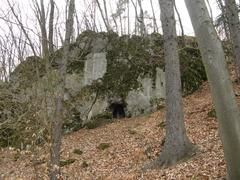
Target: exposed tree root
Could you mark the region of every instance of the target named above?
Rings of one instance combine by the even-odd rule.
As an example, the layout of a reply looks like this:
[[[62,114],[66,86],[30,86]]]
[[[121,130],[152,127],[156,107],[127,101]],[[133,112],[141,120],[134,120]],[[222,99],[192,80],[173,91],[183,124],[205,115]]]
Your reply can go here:
[[[147,172],[146,171],[155,169],[160,168],[166,168],[176,164],[187,160],[196,154],[197,150],[198,150],[197,146],[194,145],[190,143],[181,151],[178,151],[178,152],[174,154],[169,149],[169,151],[166,149],[161,153],[157,159],[153,161],[148,164],[145,165],[142,169],[143,172]]]

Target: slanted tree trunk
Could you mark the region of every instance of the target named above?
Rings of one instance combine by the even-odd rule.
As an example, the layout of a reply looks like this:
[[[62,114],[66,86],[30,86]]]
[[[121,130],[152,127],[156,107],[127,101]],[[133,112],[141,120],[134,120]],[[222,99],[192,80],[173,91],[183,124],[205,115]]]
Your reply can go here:
[[[231,180],[236,180],[240,179],[240,114],[238,106],[235,97],[232,85],[230,79],[225,60],[223,49],[221,43],[219,39],[209,16],[205,2],[201,0],[185,0],[197,38],[208,78],[212,92],[213,100],[216,111],[219,124],[219,130],[223,145],[225,159],[227,163],[228,178]]]
[[[233,48],[235,59],[236,73],[238,82],[240,82],[240,23],[238,13],[238,9],[235,0],[225,0],[226,12],[227,16],[227,20],[230,32],[230,36],[233,43],[234,48]]]
[[[163,166],[169,166],[174,164],[178,161],[192,154],[194,150],[194,146],[187,137],[184,123],[181,90],[180,69],[179,62],[179,58],[177,44],[177,40],[175,20],[174,11],[174,0],[159,0],[159,3],[161,11],[161,19],[163,31],[164,41],[164,47],[166,75],[166,140],[164,145],[163,150],[158,159],[158,165]]]
[[[69,54],[69,47],[71,38],[73,31],[74,12],[75,8],[75,0],[70,0],[69,6],[68,9],[68,14],[66,22],[66,28],[65,39],[63,49],[63,57],[59,65],[60,66],[59,73],[59,78],[60,78],[58,90],[56,97],[56,105],[55,118],[53,119],[52,126],[51,142],[50,161],[50,172],[49,176],[51,180],[57,180],[59,175],[60,175],[60,169],[59,165],[60,159],[61,137],[63,118],[63,104],[65,85],[66,71],[66,67],[67,61]]]
[[[209,0],[206,0],[206,4],[207,3],[210,15],[210,17],[213,23],[213,14],[211,6]]]
[[[112,28],[110,28],[110,24],[109,20],[107,7],[106,2],[106,0],[103,0],[104,7],[105,17],[106,21],[108,25],[108,29],[109,27],[108,31],[109,30]],[[109,3],[110,3],[110,2],[109,1]]]

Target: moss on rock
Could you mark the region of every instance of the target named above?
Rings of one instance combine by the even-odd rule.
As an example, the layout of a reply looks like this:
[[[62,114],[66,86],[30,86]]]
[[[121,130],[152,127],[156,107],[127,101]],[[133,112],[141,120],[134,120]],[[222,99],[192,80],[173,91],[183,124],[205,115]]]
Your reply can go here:
[[[90,53],[106,52],[107,64],[107,71],[103,77],[95,81],[90,85],[82,88],[80,92],[76,91],[73,96],[63,104],[66,108],[65,117],[65,121],[63,128],[65,132],[71,132],[83,127],[83,122],[76,107],[85,101],[92,101],[93,94],[98,94],[100,98],[108,98],[112,96],[121,97],[124,101],[130,91],[134,90],[138,90],[142,88],[138,78],[151,77],[154,82],[156,75],[156,67],[164,68],[163,39],[162,35],[155,33],[144,38],[137,36],[123,36],[119,37],[116,33],[111,32],[107,33],[97,33],[90,31],[86,31],[81,34],[74,43],[70,44],[70,55],[67,62],[67,73],[79,75],[81,78],[83,74],[85,61]],[[47,77],[45,69],[45,60],[38,57],[29,57],[22,63],[18,66],[10,76],[10,85],[7,87],[0,87],[0,111],[1,123],[6,122],[0,129],[0,146],[21,146],[21,144],[39,144],[47,139],[49,135],[46,125],[52,117],[44,118],[44,103],[49,105],[46,107],[54,111],[54,96],[58,88],[59,80],[57,76],[58,69],[63,53],[63,48],[61,48],[51,55],[50,59],[51,67]],[[199,50],[194,45],[179,50],[181,65],[183,91],[186,95],[196,90],[206,78],[205,70],[201,62],[201,58]],[[90,128],[97,127],[107,122],[111,122],[111,118],[109,114],[102,116],[95,116],[92,121],[84,126]],[[18,99],[26,89],[28,94],[28,100],[22,101]],[[194,44],[194,39],[190,37],[191,43]],[[36,90],[38,96],[31,92]],[[95,47],[96,43],[100,46]]]

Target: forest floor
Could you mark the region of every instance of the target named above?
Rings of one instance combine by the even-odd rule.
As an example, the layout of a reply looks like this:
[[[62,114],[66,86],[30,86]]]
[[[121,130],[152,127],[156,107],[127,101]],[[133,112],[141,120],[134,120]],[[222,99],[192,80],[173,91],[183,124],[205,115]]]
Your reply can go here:
[[[91,130],[83,129],[63,137],[62,150],[61,156],[63,160],[73,159],[74,163],[66,165],[61,168],[64,179],[77,179],[90,180],[94,179],[105,180],[110,180],[161,179],[171,180],[178,179],[202,180],[215,179],[225,179],[226,173],[226,167],[223,155],[222,144],[219,137],[216,118],[208,114],[213,108],[211,96],[208,84],[206,82],[194,93],[184,98],[184,104],[185,122],[188,135],[192,142],[197,145],[198,149],[197,153],[192,157],[186,161],[165,169],[156,169],[143,172],[141,168],[156,158],[162,150],[162,142],[165,132],[163,123],[165,118],[164,112],[165,108],[148,116],[131,118],[119,119],[112,123]],[[42,178],[47,180],[47,163],[35,165],[35,172],[32,165],[30,152],[20,153],[16,159],[16,150],[7,148],[9,149],[2,149],[0,153],[0,179],[35,179],[37,171]],[[240,87],[235,86],[235,91],[240,93]],[[45,153],[42,153],[43,158]]]

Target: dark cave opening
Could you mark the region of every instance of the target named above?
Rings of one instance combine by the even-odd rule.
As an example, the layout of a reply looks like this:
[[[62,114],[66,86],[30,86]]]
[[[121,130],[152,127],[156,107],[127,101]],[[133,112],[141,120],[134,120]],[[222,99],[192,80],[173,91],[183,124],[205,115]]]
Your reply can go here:
[[[116,103],[112,103],[110,106],[110,108],[112,112],[112,117],[118,119],[123,118],[125,117],[124,104]]]

